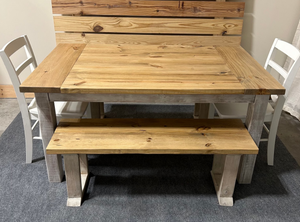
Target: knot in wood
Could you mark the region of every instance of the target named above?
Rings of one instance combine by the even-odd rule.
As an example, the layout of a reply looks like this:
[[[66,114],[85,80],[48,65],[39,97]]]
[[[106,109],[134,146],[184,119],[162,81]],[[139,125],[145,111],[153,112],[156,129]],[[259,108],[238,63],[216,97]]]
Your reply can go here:
[[[226,33],[227,35],[227,31],[223,31],[222,34],[223,37]]]
[[[99,32],[103,30],[103,27],[102,27],[98,25],[96,25],[93,29],[94,32]]]

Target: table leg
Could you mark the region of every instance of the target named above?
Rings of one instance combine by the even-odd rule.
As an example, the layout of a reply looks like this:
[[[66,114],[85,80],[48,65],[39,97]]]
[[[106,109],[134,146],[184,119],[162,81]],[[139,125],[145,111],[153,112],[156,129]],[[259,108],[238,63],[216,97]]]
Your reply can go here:
[[[269,95],[256,95],[254,103],[249,103],[248,110],[245,124],[249,132],[257,146],[259,146],[259,144],[262,132],[264,120],[265,115],[269,97]],[[254,168],[256,159],[256,155],[243,155],[241,159],[240,168],[239,166],[238,182],[241,184],[250,184],[251,182]]]
[[[209,103],[195,103],[194,115],[194,119],[206,119],[208,118],[209,110]]]
[[[94,118],[99,118],[103,119],[104,117],[104,103],[102,102],[92,102],[90,103],[91,107],[91,117]]]
[[[35,95],[38,111],[39,119],[39,123],[42,140],[45,158],[49,182],[61,182],[63,177],[62,160],[61,155],[50,155],[46,154],[46,148],[51,139],[57,125],[55,111],[54,102],[50,102],[49,97],[47,93],[35,93]]]

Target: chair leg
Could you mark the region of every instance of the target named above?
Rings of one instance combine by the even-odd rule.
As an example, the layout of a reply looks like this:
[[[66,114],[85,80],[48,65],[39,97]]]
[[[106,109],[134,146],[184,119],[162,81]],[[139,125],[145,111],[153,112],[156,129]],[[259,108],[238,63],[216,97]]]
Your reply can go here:
[[[268,150],[267,152],[268,156],[268,160],[266,161],[269,163],[267,164],[272,166],[274,163],[274,162],[275,143],[277,131],[280,118],[282,111],[283,106],[285,101],[285,97],[281,95],[278,98],[278,99],[275,106],[275,110],[273,115],[269,132],[268,141]]]
[[[277,130],[278,128],[279,118],[276,119],[274,118],[271,124],[269,132],[268,141],[267,155],[267,159],[268,165],[272,166],[274,165],[274,161],[275,145]]]
[[[31,129],[26,129],[25,133],[25,137],[26,151],[26,163],[32,163],[33,153],[33,140],[32,133]],[[25,128],[24,129],[25,131]]]
[[[27,110],[21,110],[23,125],[25,138],[26,154],[26,163],[32,163],[33,149],[33,139],[31,125],[31,121]],[[23,114],[24,113],[26,114]]]

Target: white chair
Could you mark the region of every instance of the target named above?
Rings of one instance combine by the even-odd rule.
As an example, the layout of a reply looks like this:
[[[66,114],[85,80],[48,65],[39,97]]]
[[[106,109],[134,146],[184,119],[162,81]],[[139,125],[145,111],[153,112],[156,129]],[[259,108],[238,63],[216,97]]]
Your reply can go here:
[[[28,106],[26,100],[24,94],[19,92],[19,87],[21,83],[19,76],[26,67],[30,66],[32,72],[37,66],[36,60],[29,41],[26,35],[25,35],[11,41],[4,46],[0,51],[0,55],[5,65],[13,85],[17,98],[21,112],[23,123],[25,136],[26,148],[26,163],[32,163],[33,139],[41,139],[41,137],[32,137],[32,131],[38,123],[38,114],[35,100],[34,98]],[[63,117],[70,118],[80,118],[85,112],[89,103],[75,102],[55,102],[55,107],[57,116],[57,120]],[[25,50],[26,55],[27,59],[16,68],[13,64],[10,57],[17,51],[22,48],[26,49]],[[31,125],[31,120],[36,120],[32,127]]]
[[[267,139],[262,139],[259,141],[268,141],[268,151],[267,149],[268,156],[267,161],[269,166],[274,164],[274,156],[275,142],[278,125],[283,106],[285,102],[287,96],[289,92],[290,87],[299,69],[300,65],[300,52],[297,48],[290,44],[281,40],[276,38],[272,46],[266,61],[264,68],[269,72],[270,72],[272,68],[280,74],[284,79],[283,85],[286,89],[285,95],[278,96],[274,95],[270,96],[275,103],[274,110],[270,103],[268,104],[267,109],[264,120],[264,122],[271,122],[270,129],[267,128],[264,123],[264,127],[269,134]],[[245,121],[246,116],[248,107],[248,103],[217,103],[210,106],[210,118],[214,118],[214,108],[219,118],[224,119],[235,118],[239,118]],[[277,64],[274,60],[277,50],[281,51],[289,57],[294,61],[293,65],[290,67],[288,71],[284,70],[281,66]]]

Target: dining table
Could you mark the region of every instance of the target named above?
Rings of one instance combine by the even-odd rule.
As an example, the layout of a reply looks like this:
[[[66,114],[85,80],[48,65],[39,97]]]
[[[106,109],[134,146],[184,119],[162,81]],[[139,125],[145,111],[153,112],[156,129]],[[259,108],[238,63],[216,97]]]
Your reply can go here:
[[[241,46],[203,45],[175,45],[159,44],[155,45],[135,44],[63,43],[57,45],[53,50],[27,78],[20,86],[20,92],[31,92],[35,93],[40,123],[40,129],[44,150],[45,150],[55,130],[57,124],[54,106],[54,101],[82,101],[89,102],[96,107],[100,103],[116,103],[135,104],[139,103],[156,104],[197,104],[197,110],[199,118],[208,118],[208,108],[210,103],[249,103],[245,125],[257,146],[259,145],[266,110],[270,95],[282,95],[286,92],[283,86],[269,73],[247,52]],[[45,157],[49,182],[62,182],[63,175],[62,160],[61,155],[45,154]],[[247,184],[251,182],[256,159],[256,155],[243,155],[239,166],[238,183]]]

